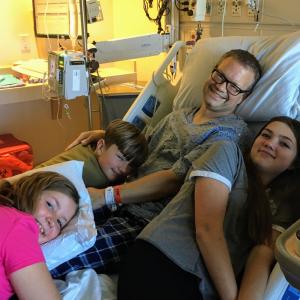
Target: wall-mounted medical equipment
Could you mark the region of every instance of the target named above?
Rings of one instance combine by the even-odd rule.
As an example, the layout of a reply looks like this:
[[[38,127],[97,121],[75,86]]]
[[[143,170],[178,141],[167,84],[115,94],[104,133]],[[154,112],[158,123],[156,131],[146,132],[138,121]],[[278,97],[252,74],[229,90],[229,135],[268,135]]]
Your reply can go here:
[[[149,35],[136,36],[120,39],[116,39],[105,41],[96,42],[95,47],[97,48],[97,52],[95,54],[95,59],[101,63],[111,62],[143,57],[151,56],[160,54],[161,52],[168,51],[171,44],[170,38],[170,34],[147,34]]]
[[[191,21],[204,21],[207,13],[208,15],[211,8],[211,3],[207,3],[207,0],[187,0],[185,1],[176,1],[173,3],[177,6],[176,7],[180,12],[184,12],[187,16],[191,17]]]
[[[89,92],[89,82],[88,73],[86,67],[86,60],[81,52],[69,51],[55,51],[49,52],[48,61],[48,82],[50,93],[50,97],[63,97],[68,100],[73,99],[79,96],[87,96]]]

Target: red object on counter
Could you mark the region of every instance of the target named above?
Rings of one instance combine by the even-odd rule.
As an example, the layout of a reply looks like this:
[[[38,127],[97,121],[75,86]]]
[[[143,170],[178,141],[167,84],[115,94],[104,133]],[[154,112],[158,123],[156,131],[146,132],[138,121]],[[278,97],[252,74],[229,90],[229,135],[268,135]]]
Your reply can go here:
[[[11,134],[4,134],[0,136],[0,179],[10,177],[24,172],[29,170],[33,168],[33,156],[32,147],[26,142],[17,139]]]

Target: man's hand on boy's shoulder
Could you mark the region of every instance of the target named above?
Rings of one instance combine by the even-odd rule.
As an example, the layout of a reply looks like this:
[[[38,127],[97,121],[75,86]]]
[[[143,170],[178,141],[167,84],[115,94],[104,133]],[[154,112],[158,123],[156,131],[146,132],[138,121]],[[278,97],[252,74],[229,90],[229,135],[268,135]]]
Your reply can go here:
[[[93,210],[98,209],[104,206],[105,204],[105,189],[99,189],[91,187],[88,187],[87,189],[91,198],[92,202]]]
[[[100,139],[104,137],[105,131],[103,130],[94,130],[90,131],[86,131],[81,133],[72,143],[67,146],[65,150],[68,150],[81,143],[83,145],[87,145],[94,141],[98,141]]]

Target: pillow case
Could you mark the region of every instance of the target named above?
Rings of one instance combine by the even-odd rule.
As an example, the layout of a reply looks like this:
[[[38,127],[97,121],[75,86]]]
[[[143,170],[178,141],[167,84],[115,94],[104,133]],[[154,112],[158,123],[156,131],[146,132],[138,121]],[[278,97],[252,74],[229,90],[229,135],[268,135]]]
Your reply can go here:
[[[68,161],[61,163],[32,170],[7,179],[10,181],[18,180],[20,177],[29,175],[35,172],[44,171],[51,171],[59,173],[69,179],[75,185],[80,197],[80,207],[78,215],[66,226],[58,237],[42,245],[42,251],[43,251],[48,269],[50,270],[56,267],[60,264],[70,259],[91,247],[95,242],[96,236],[96,232],[93,214],[91,201],[87,190],[82,179],[83,161]]]
[[[299,93],[300,81],[300,31],[291,33],[278,36],[260,37],[220,37],[203,39],[198,42],[187,58],[183,71],[182,81],[177,94],[174,100],[174,109],[192,106],[199,106],[202,95],[202,90],[204,83],[209,76],[211,71],[220,58],[222,54],[232,49],[243,49],[247,50],[256,56],[262,65],[263,75],[251,94],[247,99],[240,104],[235,112],[247,121],[266,121],[275,116],[280,115],[285,115],[294,118],[300,119]]]

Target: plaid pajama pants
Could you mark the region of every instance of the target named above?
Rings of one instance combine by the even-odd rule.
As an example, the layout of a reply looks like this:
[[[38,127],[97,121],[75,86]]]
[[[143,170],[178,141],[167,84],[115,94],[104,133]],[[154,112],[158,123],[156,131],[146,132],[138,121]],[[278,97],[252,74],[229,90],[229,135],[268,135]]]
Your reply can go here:
[[[106,207],[94,211],[95,222],[97,231],[96,243],[89,249],[68,261],[51,270],[51,274],[53,278],[58,278],[62,277],[71,271],[89,268],[95,269],[97,273],[106,273],[115,272],[117,264],[119,263],[124,254],[126,254],[128,248],[134,241],[136,237],[147,224],[148,222],[143,219],[138,219],[121,208],[117,211],[113,213]]]

